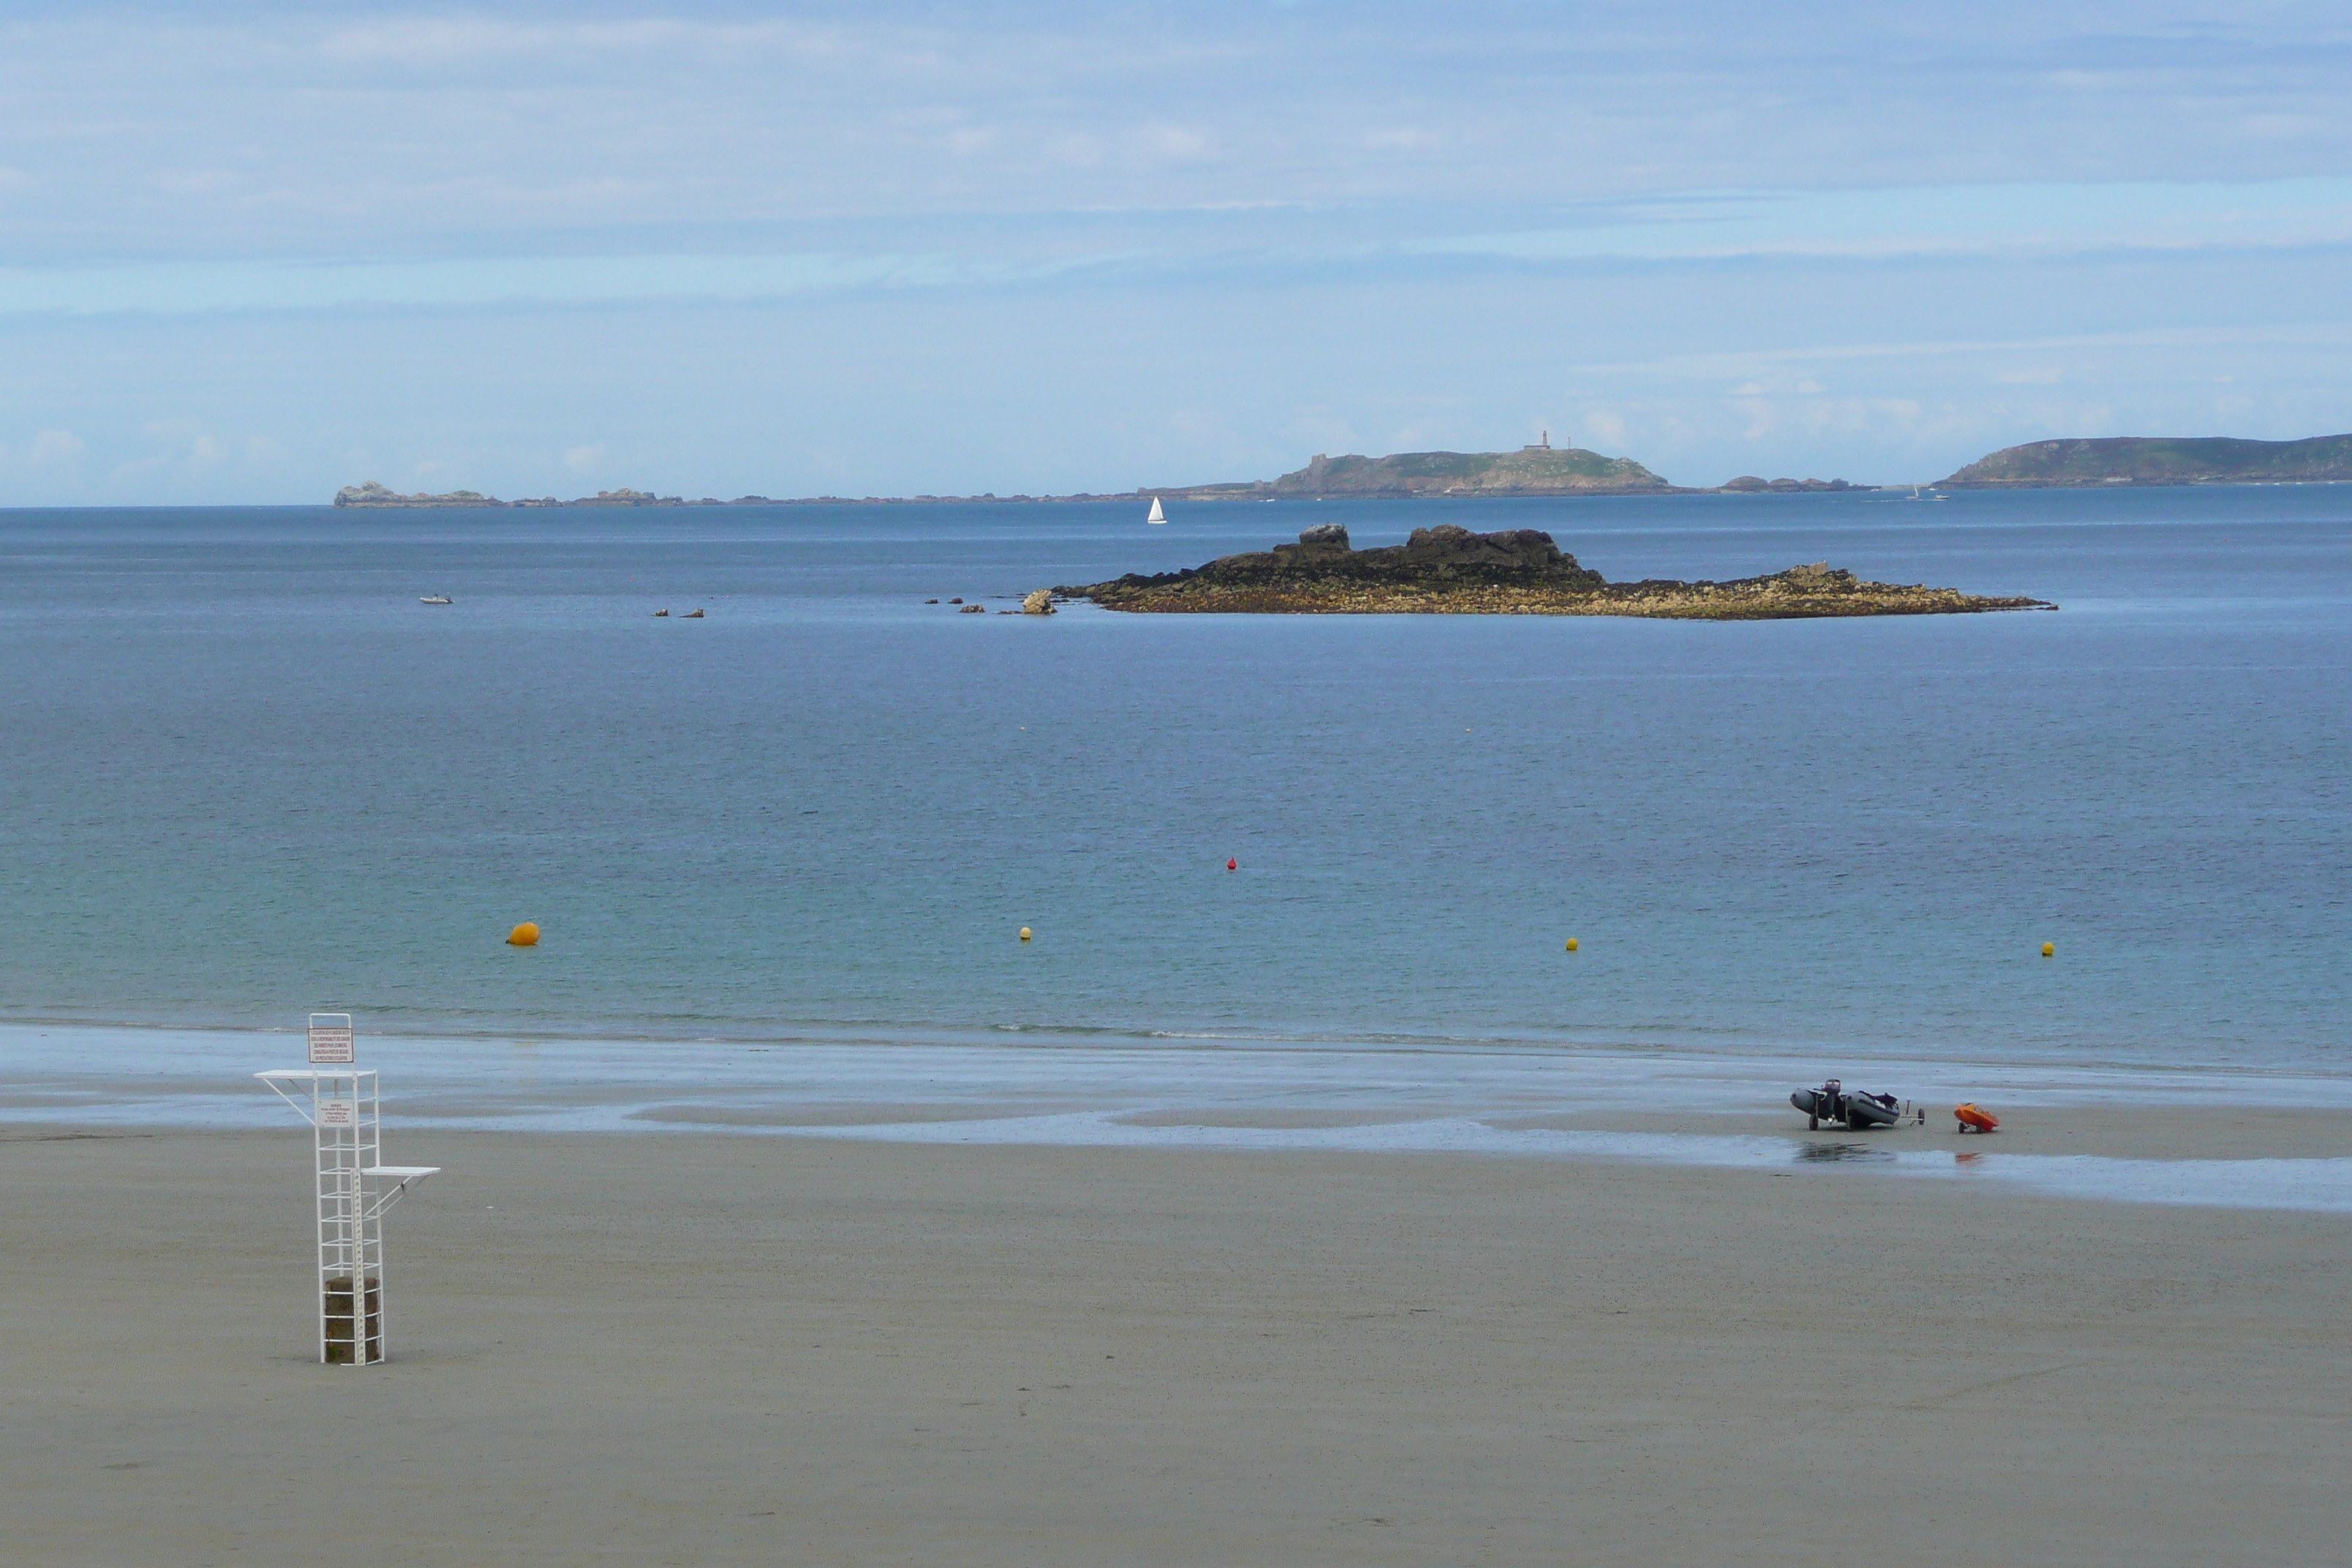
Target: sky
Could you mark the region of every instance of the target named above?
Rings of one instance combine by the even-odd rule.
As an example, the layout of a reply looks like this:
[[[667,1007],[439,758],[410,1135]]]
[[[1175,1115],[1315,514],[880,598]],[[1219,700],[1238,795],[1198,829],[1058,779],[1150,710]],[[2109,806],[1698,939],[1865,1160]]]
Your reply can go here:
[[[1638,4],[756,5],[14,4],[0,15],[0,506],[321,502],[345,483],[568,497],[621,486],[689,496],[1104,491],[1275,476],[1322,453],[1513,448],[1547,431],[1696,486],[1739,475],[1929,481],[1994,448],[2046,437],[2218,434],[2275,439],[2352,430],[2352,7],[2304,4],[1982,0],[1966,6],[1645,0]]]

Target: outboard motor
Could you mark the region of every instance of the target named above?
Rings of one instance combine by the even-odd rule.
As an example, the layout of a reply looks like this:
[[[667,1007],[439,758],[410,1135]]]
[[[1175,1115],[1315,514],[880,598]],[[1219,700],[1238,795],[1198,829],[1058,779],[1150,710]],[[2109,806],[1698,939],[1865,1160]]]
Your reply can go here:
[[[1799,1089],[1790,1095],[1792,1107],[1809,1115],[1809,1130],[1817,1130],[1822,1121],[1844,1121],[1846,1112],[1841,1080],[1832,1078],[1818,1089]]]

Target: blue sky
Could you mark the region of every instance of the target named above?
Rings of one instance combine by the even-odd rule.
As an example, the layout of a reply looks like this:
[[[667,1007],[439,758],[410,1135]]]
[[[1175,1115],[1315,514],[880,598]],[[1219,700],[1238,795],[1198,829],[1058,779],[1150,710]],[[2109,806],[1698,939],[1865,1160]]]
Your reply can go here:
[[[1317,452],[1515,447],[1544,428],[1697,484],[1748,472],[1889,481],[1935,478],[1992,447],[2056,435],[2221,433],[2274,438],[2352,429],[2352,11],[2314,5],[1377,5],[664,6],[19,5],[0,20],[0,505],[320,500],[349,481],[564,496],[622,484],[695,495],[1107,489],[1275,474]]]

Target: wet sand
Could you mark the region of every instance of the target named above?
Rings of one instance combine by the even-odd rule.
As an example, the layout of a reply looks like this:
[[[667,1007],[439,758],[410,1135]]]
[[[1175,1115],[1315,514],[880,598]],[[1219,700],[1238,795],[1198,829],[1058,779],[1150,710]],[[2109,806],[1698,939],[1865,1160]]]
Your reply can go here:
[[[1804,1115],[1782,1105],[1754,1112],[1636,1113],[1619,1110],[1584,1114],[1486,1118],[1497,1127],[1770,1136],[1901,1153],[1923,1151],[2151,1160],[2317,1159],[2352,1157],[2352,1114],[2343,1110],[2227,1105],[2184,1109],[2175,1106],[2018,1106],[1994,1101],[2000,1126],[1994,1134],[1960,1133],[1948,1100],[1929,1105],[1927,1124],[1853,1131],[1832,1123],[1809,1131]]]
[[[401,1563],[2309,1563],[2336,1560],[2352,1528],[2343,1456],[2352,1449],[2352,1217],[2084,1203],[1836,1171],[1727,1171],[1460,1156],[907,1146],[689,1131],[572,1136],[392,1131],[390,1157],[447,1167],[392,1218],[388,1366],[323,1369],[310,1361],[304,1133],[89,1136],[18,1126],[0,1132],[0,1509],[11,1564],[306,1564],[348,1554]],[[2070,1134],[2019,1119],[2017,1152],[2245,1155],[2346,1152],[2344,1119],[2238,1111],[2226,1137],[2194,1151],[2196,1119],[2089,1117]]]

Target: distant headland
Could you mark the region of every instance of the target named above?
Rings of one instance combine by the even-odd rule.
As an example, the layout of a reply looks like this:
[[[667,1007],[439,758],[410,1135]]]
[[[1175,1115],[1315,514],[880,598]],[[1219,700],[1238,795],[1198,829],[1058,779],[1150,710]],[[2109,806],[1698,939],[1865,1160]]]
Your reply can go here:
[[[895,505],[951,502],[966,504],[1111,501],[1150,498],[1198,501],[1296,500],[1523,498],[1872,491],[1879,487],[1835,479],[1738,477],[1711,489],[1675,486],[1634,459],[1551,444],[1546,439],[1509,453],[1411,452],[1380,457],[1316,455],[1305,467],[1272,479],[1152,487],[1108,493],[772,497],[759,495],[689,500],[623,488],[568,500],[549,497],[507,500],[466,489],[439,493],[400,493],[373,480],[339,490],[332,504],[340,508],[624,508],[769,505]],[[2036,441],[1995,451],[1937,483],[1939,489],[2003,489],[2272,483],[2352,482],[2352,434],[2276,442],[2222,437],[2124,437]]]
[[[1550,534],[1530,529],[1481,534],[1454,524],[1414,530],[1404,545],[1356,551],[1341,523],[1324,523],[1303,531],[1295,544],[1222,558],[1196,569],[1054,589],[1055,595],[1121,611],[1150,613],[1573,615],[1715,620],[1748,620],[1972,613],[2056,607],[2038,599],[1969,595],[1954,589],[1874,583],[1820,562],[1755,578],[1719,582],[1656,580],[1612,584],[1559,549]]]
[[[1225,500],[1546,497],[1861,491],[1876,488],[1837,479],[1738,477],[1714,491],[1675,486],[1638,462],[1571,447],[1553,447],[1547,433],[1540,442],[1509,452],[1465,453],[1435,450],[1379,457],[1316,455],[1306,467],[1270,479],[1154,487],[1108,493],[876,497],[825,496],[783,499],[756,495],[693,500],[624,489],[567,501],[551,498],[506,501],[471,490],[403,495],[373,480],[341,489],[334,505],[350,508],[546,507],[667,507],[739,505],[819,505],[1104,501],[1158,498],[1201,501]]]
[[[2287,441],[2265,441],[2222,437],[2128,437],[2045,440],[2004,448],[1971,463],[1939,483],[1953,489],[2011,489],[2352,481],[2352,434]]]

